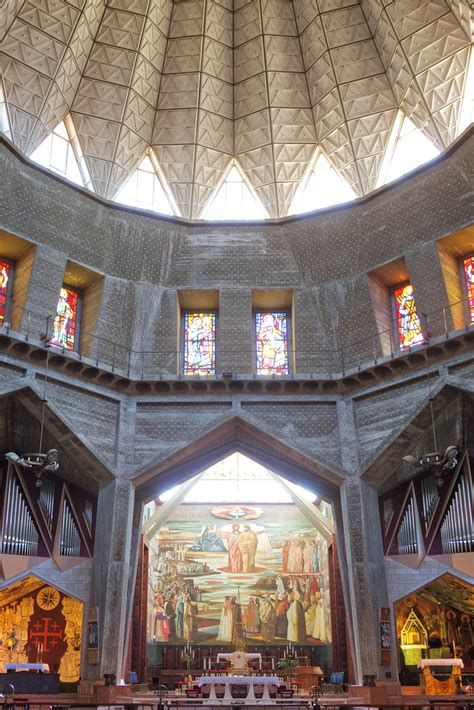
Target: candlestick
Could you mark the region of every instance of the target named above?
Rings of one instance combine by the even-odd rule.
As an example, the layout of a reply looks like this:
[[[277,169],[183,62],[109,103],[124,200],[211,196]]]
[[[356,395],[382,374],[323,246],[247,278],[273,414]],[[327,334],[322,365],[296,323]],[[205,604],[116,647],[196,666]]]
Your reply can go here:
[[[276,669],[275,668],[275,660],[273,656],[271,659],[272,670]]]

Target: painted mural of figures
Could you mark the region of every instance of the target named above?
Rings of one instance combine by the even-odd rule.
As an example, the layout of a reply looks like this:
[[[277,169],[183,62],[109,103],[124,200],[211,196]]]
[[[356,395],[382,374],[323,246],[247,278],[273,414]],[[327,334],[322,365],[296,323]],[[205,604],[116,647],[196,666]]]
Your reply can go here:
[[[303,558],[304,540],[296,539],[292,541],[290,547],[288,561],[288,572],[295,574],[299,574],[303,573],[304,569],[304,556]]]
[[[261,634],[264,641],[271,642],[275,641],[276,625],[276,612],[272,601],[269,597],[265,597],[261,600],[260,607]]]
[[[176,640],[176,621],[175,602],[175,598],[173,593],[168,598],[165,604],[165,612],[168,620],[169,628],[169,641],[173,641]]]
[[[306,632],[305,615],[299,592],[293,592],[289,608],[287,613],[288,625],[287,637],[288,641],[299,644],[306,642]]]
[[[231,596],[231,603],[233,612],[232,643],[234,648],[239,648],[244,639],[244,632],[242,618],[242,613],[241,606],[238,602],[236,596]]]
[[[317,573],[321,572],[321,547],[319,541],[315,546],[313,553],[313,572]]]
[[[288,570],[288,564],[289,552],[291,544],[290,541],[286,540],[283,544],[282,549],[282,568],[283,572],[287,572]]]
[[[169,638],[169,628],[168,619],[163,606],[161,603],[155,604],[156,612],[155,610],[154,631],[154,639],[158,642],[167,642]]]
[[[257,622],[256,607],[254,598],[250,595],[248,602],[247,610],[246,615],[246,621],[245,625],[246,627],[246,632],[254,634],[259,633],[260,629],[260,625],[259,621]]]
[[[230,643],[232,640],[234,632],[234,619],[235,607],[230,596],[226,596],[223,605],[217,638],[218,641],[226,642]]]
[[[313,564],[314,548],[315,546],[313,540],[306,540],[303,551],[303,570],[305,573],[310,574],[313,572]]]
[[[244,525],[243,532],[239,533],[238,544],[242,557],[242,569],[243,573],[255,571],[255,560],[258,543],[257,534],[251,530],[250,525]]]
[[[327,621],[324,601],[320,591],[316,595],[316,608],[314,616],[313,626],[309,634],[314,638],[321,641],[322,643],[326,643],[330,641],[330,639],[327,633]]]
[[[183,620],[183,637],[186,642],[190,643],[194,641],[195,629],[195,618],[198,612],[197,603],[193,600],[189,594],[187,594],[184,601]]]
[[[286,591],[284,583],[282,578],[281,575],[278,575],[275,580],[277,589],[278,599],[281,600],[286,593]]]
[[[184,595],[180,594],[177,599],[175,612],[176,612],[175,626],[176,636],[179,639],[183,637],[184,629],[184,608],[185,604]]]
[[[287,638],[288,626],[288,621],[287,614],[290,605],[287,594],[283,594],[281,600],[280,598],[276,604],[276,634],[278,637]]]
[[[240,573],[243,571],[243,562],[241,550],[239,546],[240,528],[239,524],[232,524],[232,532],[224,531],[219,531],[218,535],[227,542],[228,552],[228,561],[227,572]]]
[[[214,525],[205,525],[202,530],[200,536],[193,542],[192,546],[187,549],[192,552],[227,552],[227,550],[222,539],[220,538]]]

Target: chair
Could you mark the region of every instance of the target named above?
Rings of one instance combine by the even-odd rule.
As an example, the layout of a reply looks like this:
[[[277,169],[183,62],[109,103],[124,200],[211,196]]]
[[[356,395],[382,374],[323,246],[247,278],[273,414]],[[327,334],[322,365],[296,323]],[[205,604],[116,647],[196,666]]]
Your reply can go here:
[[[335,694],[344,693],[344,672],[333,672],[330,676],[329,681],[323,681],[321,688],[321,692],[324,694],[333,693]]]
[[[132,684],[138,684],[138,674],[134,671],[130,671],[129,674],[129,683]]]
[[[279,686],[277,690],[278,695],[282,698],[293,698],[294,694],[294,690],[290,687],[286,685],[282,685],[284,686]]]

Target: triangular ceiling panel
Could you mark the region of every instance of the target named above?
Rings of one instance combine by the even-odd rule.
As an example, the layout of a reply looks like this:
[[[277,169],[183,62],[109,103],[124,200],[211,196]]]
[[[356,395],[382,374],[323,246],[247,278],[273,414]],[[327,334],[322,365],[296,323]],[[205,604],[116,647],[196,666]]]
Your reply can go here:
[[[89,173],[85,185],[113,200],[152,147],[180,216],[199,219],[223,177],[231,159],[237,159],[249,183],[270,217],[285,217],[304,179],[317,144],[359,197],[377,186],[396,113],[400,108],[441,151],[466,127],[461,105],[470,85],[466,80],[474,25],[469,0],[419,0],[331,2],[292,2],[195,0],[118,3],[94,0],[66,4],[46,1],[34,4],[11,0],[0,15],[1,66],[5,106],[13,142],[30,156],[67,115],[74,124],[74,149],[83,173]]]

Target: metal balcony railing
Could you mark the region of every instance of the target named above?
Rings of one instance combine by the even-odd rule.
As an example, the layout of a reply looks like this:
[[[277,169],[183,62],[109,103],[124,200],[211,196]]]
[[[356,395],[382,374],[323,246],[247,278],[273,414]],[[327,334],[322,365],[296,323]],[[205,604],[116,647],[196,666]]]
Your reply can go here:
[[[50,359],[53,354],[80,361],[113,373],[119,373],[136,380],[172,378],[180,375],[183,353],[181,349],[165,350],[140,350],[90,332],[80,329],[75,350],[54,346],[51,342],[55,314],[45,315],[18,306],[7,300],[4,317],[0,321],[0,332],[27,343],[34,341],[50,351]],[[402,351],[398,345],[396,321],[392,322],[391,327],[358,340],[333,348],[298,349],[297,345],[289,351],[290,378],[299,375],[306,377],[339,377],[392,359],[404,353],[422,350],[435,341],[445,340],[474,327],[474,320],[471,316],[472,301],[464,299],[426,314],[418,314],[422,326],[423,342]],[[232,375],[251,378],[258,377],[255,370],[256,349],[222,345],[218,340],[216,344],[217,362],[216,373],[207,377],[220,378],[225,371],[231,371]]]

